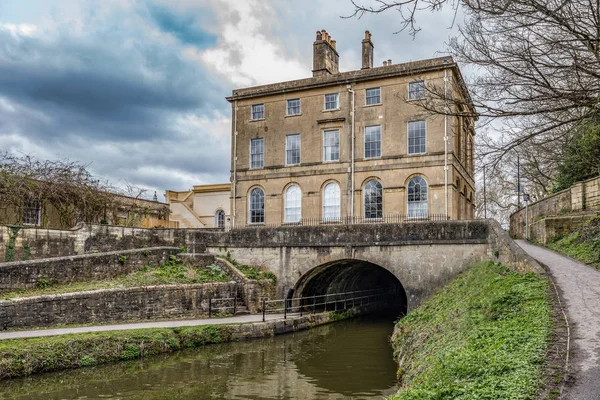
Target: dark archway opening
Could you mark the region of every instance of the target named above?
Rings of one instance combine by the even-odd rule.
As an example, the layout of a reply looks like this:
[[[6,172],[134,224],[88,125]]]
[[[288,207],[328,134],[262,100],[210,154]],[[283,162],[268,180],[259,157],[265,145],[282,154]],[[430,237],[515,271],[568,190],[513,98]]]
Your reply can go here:
[[[405,316],[407,311],[407,298],[405,290],[401,283],[391,272],[376,264],[360,260],[348,259],[325,264],[314,268],[300,278],[293,291],[288,294],[288,298],[303,298],[302,304],[310,306],[312,297],[318,305],[325,295],[346,294],[337,296],[338,299],[362,297],[366,295],[377,294],[382,311],[392,313],[396,316]],[[330,296],[326,299],[337,301],[336,296]],[[316,310],[321,310],[327,307],[321,304]]]

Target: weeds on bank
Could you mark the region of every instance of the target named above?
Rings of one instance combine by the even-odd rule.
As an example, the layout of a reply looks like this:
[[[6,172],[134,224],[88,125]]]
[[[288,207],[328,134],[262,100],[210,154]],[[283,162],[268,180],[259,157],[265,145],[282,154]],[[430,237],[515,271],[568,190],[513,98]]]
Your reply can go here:
[[[186,284],[228,281],[232,279],[219,265],[210,265],[206,267],[199,267],[184,265],[176,256],[171,255],[169,259],[159,266],[149,265],[144,267],[140,270],[121,277],[109,280],[86,282],[75,282],[64,285],[54,284],[44,279],[38,280],[35,289],[24,289],[8,293],[2,294],[0,299],[8,299],[19,297],[65,293],[89,290],[156,285],[175,284]]]
[[[0,379],[11,378],[45,372],[91,366],[115,361],[136,359],[151,355],[170,352],[185,348],[197,347],[212,343],[219,343],[230,340],[232,333],[231,327],[225,326],[206,325],[202,326],[108,332],[76,334],[44,338],[9,340],[0,342]]]
[[[580,261],[593,266],[600,270],[600,215],[591,219],[583,226],[579,228],[574,232],[567,236],[563,237],[557,237],[545,245],[554,250],[572,257]]]
[[[505,267],[489,263],[476,266],[460,276],[427,302],[398,322],[393,340],[395,355],[399,363],[398,374],[401,390],[391,399],[534,399],[539,392],[545,360],[544,356],[552,329],[552,320],[547,281],[532,273],[521,275],[510,271]]]

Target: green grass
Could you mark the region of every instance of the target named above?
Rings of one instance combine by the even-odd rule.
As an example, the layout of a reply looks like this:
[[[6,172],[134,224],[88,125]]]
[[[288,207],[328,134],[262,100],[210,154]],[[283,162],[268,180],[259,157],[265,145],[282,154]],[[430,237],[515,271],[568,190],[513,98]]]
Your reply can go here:
[[[89,333],[40,338],[10,340],[0,341],[0,379],[4,379],[25,376],[37,373],[91,366],[111,362],[135,359],[151,355],[176,351],[180,349],[202,346],[206,344],[226,342],[231,340],[232,328],[224,325],[205,325],[204,326],[173,328],[149,329],[109,332]]]
[[[84,282],[75,282],[67,284],[53,284],[43,279],[39,280],[35,288],[18,290],[0,295],[0,299],[4,300],[13,298],[51,294],[58,294],[90,290],[144,286],[171,284],[184,284],[228,281],[232,279],[219,265],[211,265],[207,267],[197,267],[185,265],[175,256],[170,256],[169,260],[158,266],[146,266],[139,271],[133,272],[127,275],[108,280]]]
[[[399,366],[398,373],[400,384],[399,392],[392,399],[535,399],[541,387],[546,352],[552,327],[552,318],[547,281],[532,273],[521,275],[510,271],[503,266],[488,263],[475,266],[461,275],[439,293],[398,322],[396,333],[392,339]]]
[[[545,245],[554,250],[572,257],[582,262],[593,266],[600,270],[600,216],[591,219],[586,224],[567,236],[554,238],[553,240]]]

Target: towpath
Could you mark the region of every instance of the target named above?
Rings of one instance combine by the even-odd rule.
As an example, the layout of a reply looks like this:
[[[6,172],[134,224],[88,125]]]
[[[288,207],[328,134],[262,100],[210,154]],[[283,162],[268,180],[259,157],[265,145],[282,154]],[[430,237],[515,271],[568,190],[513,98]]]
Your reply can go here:
[[[151,328],[169,328],[204,325],[227,324],[237,324],[258,322],[262,322],[262,314],[253,314],[232,317],[186,320],[161,321],[137,323],[106,325],[78,327],[72,327],[52,329],[24,330],[18,331],[0,332],[0,340],[28,338],[52,336],[81,333],[129,330]],[[269,314],[265,316],[266,321],[280,320],[284,319],[284,314]],[[289,319],[293,318],[297,315],[288,313],[287,318]]]
[[[591,267],[548,249],[522,241],[516,242],[531,256],[548,268],[558,287],[565,304],[571,328],[571,376],[574,380],[573,384],[566,387],[561,399],[578,400],[600,400],[600,272]]]

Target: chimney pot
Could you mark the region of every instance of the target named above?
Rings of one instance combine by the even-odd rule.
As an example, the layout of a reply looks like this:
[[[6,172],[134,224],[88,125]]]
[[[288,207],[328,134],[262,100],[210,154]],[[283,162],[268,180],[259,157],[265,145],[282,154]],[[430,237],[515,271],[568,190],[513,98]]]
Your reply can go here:
[[[387,61],[383,61],[383,66],[387,66],[388,65]]]
[[[392,60],[390,59],[388,59],[388,65],[392,65]]]
[[[332,39],[325,29],[318,32],[317,31],[316,40],[313,45],[313,76],[318,76],[335,74],[339,73],[339,56],[336,50],[336,41]]]
[[[365,37],[362,41],[362,69],[368,69],[373,67],[374,46],[371,40],[371,35],[368,29],[365,33]]]

